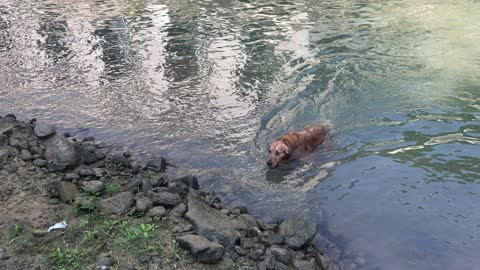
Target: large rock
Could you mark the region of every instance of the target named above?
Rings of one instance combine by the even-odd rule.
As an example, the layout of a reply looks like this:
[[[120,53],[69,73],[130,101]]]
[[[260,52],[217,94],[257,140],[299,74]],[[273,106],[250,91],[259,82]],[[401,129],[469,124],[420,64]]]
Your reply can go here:
[[[301,249],[307,246],[313,239],[317,231],[317,226],[315,223],[307,221],[303,215],[298,215],[286,220],[280,224],[279,229],[279,234],[285,236],[285,241],[288,246],[293,249]]]
[[[56,192],[60,198],[63,202],[70,202],[74,200],[77,193],[78,193],[78,189],[76,185],[70,182],[63,181],[59,181],[55,186]]]
[[[217,262],[221,260],[224,254],[224,248],[222,245],[210,241],[204,237],[198,235],[188,234],[177,238],[178,243],[184,248],[189,250],[199,262],[212,264]]]
[[[136,200],[136,210],[140,212],[145,212],[152,208],[153,206],[153,202],[150,198],[146,197],[141,197]]]
[[[159,205],[167,207],[173,207],[177,205],[182,202],[182,199],[180,195],[176,193],[172,193],[167,191],[163,191],[159,192],[150,192],[150,197],[155,205]]]
[[[71,141],[64,137],[58,134],[53,135],[55,136],[50,137],[43,141],[43,142],[46,147],[45,153],[44,155],[46,160],[55,162],[60,163],[66,163],[71,168],[75,167],[82,162],[82,157],[81,148],[79,144]]]
[[[46,122],[42,121],[37,121],[35,124],[34,130],[34,134],[38,137],[40,138],[44,138],[54,134],[56,132],[55,127],[55,126]]]
[[[190,193],[189,192],[188,199],[187,212],[184,217],[193,224],[198,234],[203,236],[212,241],[218,242],[228,248],[232,248],[240,237],[241,233],[234,229],[236,226],[235,222],[226,215],[208,206],[202,201]]]
[[[124,192],[122,192],[115,195],[109,198],[103,199],[100,202],[100,209],[104,212],[111,214],[115,214],[118,215],[126,213],[128,211],[134,200],[134,194],[128,191]]]

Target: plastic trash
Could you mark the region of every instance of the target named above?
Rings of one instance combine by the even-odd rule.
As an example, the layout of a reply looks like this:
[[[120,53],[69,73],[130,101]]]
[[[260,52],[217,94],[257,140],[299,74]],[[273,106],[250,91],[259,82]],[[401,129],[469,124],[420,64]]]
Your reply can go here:
[[[62,222],[57,223],[50,227],[49,227],[47,231],[50,232],[53,230],[62,229],[68,228],[67,227],[67,223],[66,221],[62,221]]]

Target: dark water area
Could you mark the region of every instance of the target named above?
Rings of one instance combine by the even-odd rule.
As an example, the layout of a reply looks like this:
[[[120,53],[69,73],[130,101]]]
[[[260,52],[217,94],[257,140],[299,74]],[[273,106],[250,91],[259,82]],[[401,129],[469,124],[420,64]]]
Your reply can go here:
[[[322,224],[345,251],[342,258],[349,269],[478,269],[480,264],[480,213],[476,208],[480,200],[480,3],[476,1],[263,1],[139,1],[52,1],[3,0],[0,4],[0,114],[13,113],[24,119],[34,117],[49,120],[80,136],[94,136],[98,139],[135,152],[140,159],[163,154],[173,163],[179,165],[178,174],[196,173],[204,185],[229,198],[228,204],[246,203],[255,215],[271,220],[300,212]],[[268,144],[279,135],[313,123],[329,123],[333,128],[332,141],[307,158],[270,171],[265,165]]]

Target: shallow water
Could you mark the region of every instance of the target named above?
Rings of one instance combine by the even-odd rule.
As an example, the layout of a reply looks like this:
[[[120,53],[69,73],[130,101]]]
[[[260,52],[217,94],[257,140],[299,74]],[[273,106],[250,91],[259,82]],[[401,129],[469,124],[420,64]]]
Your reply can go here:
[[[476,208],[480,194],[480,41],[480,3],[475,1],[248,1],[119,1],[29,1],[4,0],[0,5],[0,113],[14,112],[21,118],[47,118],[82,136],[91,136],[139,153],[140,158],[163,154],[173,163],[181,165],[178,174],[197,173],[205,185],[234,200],[227,203],[248,203],[255,214],[273,219],[300,212],[323,224],[345,251],[342,258],[350,269],[477,269],[480,262],[477,251],[480,247],[480,215]],[[332,141],[306,159],[269,171],[264,164],[267,144],[280,134],[313,123],[328,123],[334,127]]]

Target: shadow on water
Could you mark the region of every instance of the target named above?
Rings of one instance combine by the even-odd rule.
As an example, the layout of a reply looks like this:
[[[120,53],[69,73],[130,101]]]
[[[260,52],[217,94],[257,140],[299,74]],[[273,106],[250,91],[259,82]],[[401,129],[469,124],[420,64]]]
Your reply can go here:
[[[216,189],[230,204],[247,203],[256,215],[272,220],[301,212],[320,223],[327,239],[317,239],[317,243],[328,246],[330,239],[336,239],[345,249],[344,254],[332,254],[343,259],[349,269],[475,269],[480,262],[475,253],[478,247],[480,216],[472,207],[479,197],[480,87],[478,70],[480,63],[478,3],[470,1],[417,2],[392,1],[370,2],[350,0],[338,1],[257,2],[245,1],[119,1],[115,0],[62,2],[52,1],[35,2],[7,0],[0,4],[0,113],[15,113],[24,118],[33,117],[50,119],[81,137],[90,136],[133,151],[141,158],[162,154],[176,164],[183,164],[175,174],[197,173],[205,187]],[[320,149],[306,159],[268,170],[265,165],[268,144],[282,134],[313,123],[325,123],[332,126],[332,144]]]

